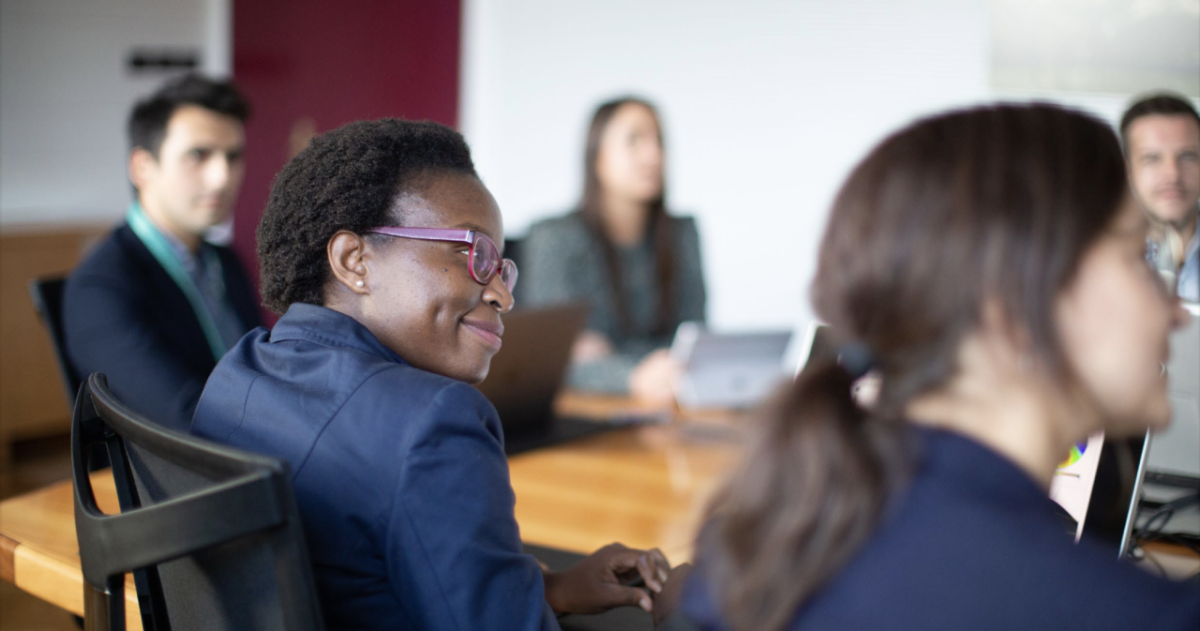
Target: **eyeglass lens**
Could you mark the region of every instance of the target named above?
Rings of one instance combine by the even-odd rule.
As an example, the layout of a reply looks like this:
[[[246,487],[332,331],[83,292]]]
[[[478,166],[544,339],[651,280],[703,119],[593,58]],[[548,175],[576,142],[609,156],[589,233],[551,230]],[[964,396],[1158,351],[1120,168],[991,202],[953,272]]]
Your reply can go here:
[[[485,284],[489,283],[497,272],[501,272],[501,280],[511,292],[516,282],[517,272],[515,264],[508,260],[502,260],[494,243],[487,236],[480,235],[473,244],[472,271],[473,275],[478,282]]]

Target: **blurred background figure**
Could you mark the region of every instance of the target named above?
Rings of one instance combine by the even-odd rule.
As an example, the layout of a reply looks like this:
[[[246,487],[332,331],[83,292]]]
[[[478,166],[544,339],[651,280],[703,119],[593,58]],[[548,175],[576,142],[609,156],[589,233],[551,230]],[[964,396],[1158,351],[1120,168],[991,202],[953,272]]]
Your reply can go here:
[[[578,210],[567,215],[533,224],[523,248],[523,291],[518,297],[529,306],[588,301],[592,308],[587,328],[574,345],[569,385],[578,389],[632,394],[642,400],[665,403],[673,399],[673,386],[682,369],[666,350],[679,323],[686,321],[705,321],[705,292],[696,224],[692,218],[669,216],[665,205],[664,150],[660,120],[654,107],[644,100],[628,97],[603,103],[593,115],[586,142],[584,189]]]
[[[1138,98],[1123,114],[1120,125],[1132,190],[1151,221],[1151,230],[1147,240],[1147,258],[1171,282],[1175,283],[1179,297],[1190,302],[1200,301],[1200,235],[1196,229],[1200,212],[1200,115],[1184,97],[1170,93],[1158,93]]]
[[[186,432],[206,380],[219,359],[248,331],[261,323],[257,295],[236,256],[230,249],[205,241],[206,232],[230,218],[243,177],[244,124],[249,112],[247,103],[232,84],[190,74],[169,81],[156,92],[135,105],[128,121],[128,174],[136,195],[124,220],[69,277],[64,293],[63,311],[66,351],[80,377],[103,371],[117,397],[148,418]]]
[[[835,200],[823,238],[811,295],[819,316],[843,337],[841,360],[817,360],[763,413],[762,424],[748,439],[745,456],[711,507],[682,607],[703,629],[916,629],[1128,628],[1195,629],[1200,621],[1200,593],[1125,564],[1110,549],[1088,538],[1075,545],[1047,492],[1058,465],[1072,445],[1101,430],[1107,438],[1131,437],[1169,425],[1172,410],[1163,373],[1170,331],[1184,324],[1187,315],[1143,257],[1148,222],[1129,193],[1121,149],[1108,123],[1051,105],[977,107],[924,119],[887,138],[854,169]],[[869,411],[852,401],[852,384],[872,368],[881,376],[879,396]]]

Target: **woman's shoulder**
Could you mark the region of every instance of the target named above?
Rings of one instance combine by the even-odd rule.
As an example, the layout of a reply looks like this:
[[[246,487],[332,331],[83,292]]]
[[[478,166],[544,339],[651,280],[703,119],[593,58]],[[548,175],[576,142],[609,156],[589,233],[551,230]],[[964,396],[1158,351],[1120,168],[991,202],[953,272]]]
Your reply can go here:
[[[397,406],[401,409],[420,412],[436,405],[461,409],[476,408],[490,408],[490,403],[478,389],[464,382],[427,371],[407,364],[390,363],[377,365],[377,371],[364,381],[354,397],[370,401],[386,401],[389,406]]]
[[[587,232],[587,227],[581,215],[577,212],[571,212],[567,214],[551,217],[540,220],[531,225],[529,232],[529,238],[545,236],[552,236],[559,237],[565,234],[574,234],[586,236]]]
[[[695,217],[690,215],[668,215],[674,233],[677,239],[685,239],[691,241],[698,241],[698,223]]]
[[[532,225],[521,247],[522,252],[535,277],[540,274],[532,268],[541,268],[548,264],[559,265],[566,259],[577,260],[581,257],[598,255],[597,244],[579,213],[575,213],[544,219]]]
[[[696,220],[695,216],[687,214],[679,214],[671,213],[667,215],[674,226],[684,228],[696,229]]]

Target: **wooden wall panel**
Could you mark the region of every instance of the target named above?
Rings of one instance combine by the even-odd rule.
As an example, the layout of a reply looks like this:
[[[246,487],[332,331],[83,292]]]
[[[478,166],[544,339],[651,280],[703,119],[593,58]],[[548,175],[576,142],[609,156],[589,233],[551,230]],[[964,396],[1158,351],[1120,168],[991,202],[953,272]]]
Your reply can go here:
[[[40,437],[68,432],[70,416],[48,333],[37,316],[28,292],[28,282],[35,277],[68,273],[81,259],[87,248],[111,228],[107,225],[73,225],[69,226],[26,226],[4,229],[0,234],[0,466],[6,466],[10,455],[9,445],[13,439]]]

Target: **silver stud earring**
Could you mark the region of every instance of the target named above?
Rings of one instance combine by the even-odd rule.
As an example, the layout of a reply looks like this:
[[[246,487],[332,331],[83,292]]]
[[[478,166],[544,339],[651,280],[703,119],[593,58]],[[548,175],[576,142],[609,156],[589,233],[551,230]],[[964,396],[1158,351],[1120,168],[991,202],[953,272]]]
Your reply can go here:
[[[363,280],[359,280],[356,282],[356,286],[360,288],[364,287],[365,284]]]

